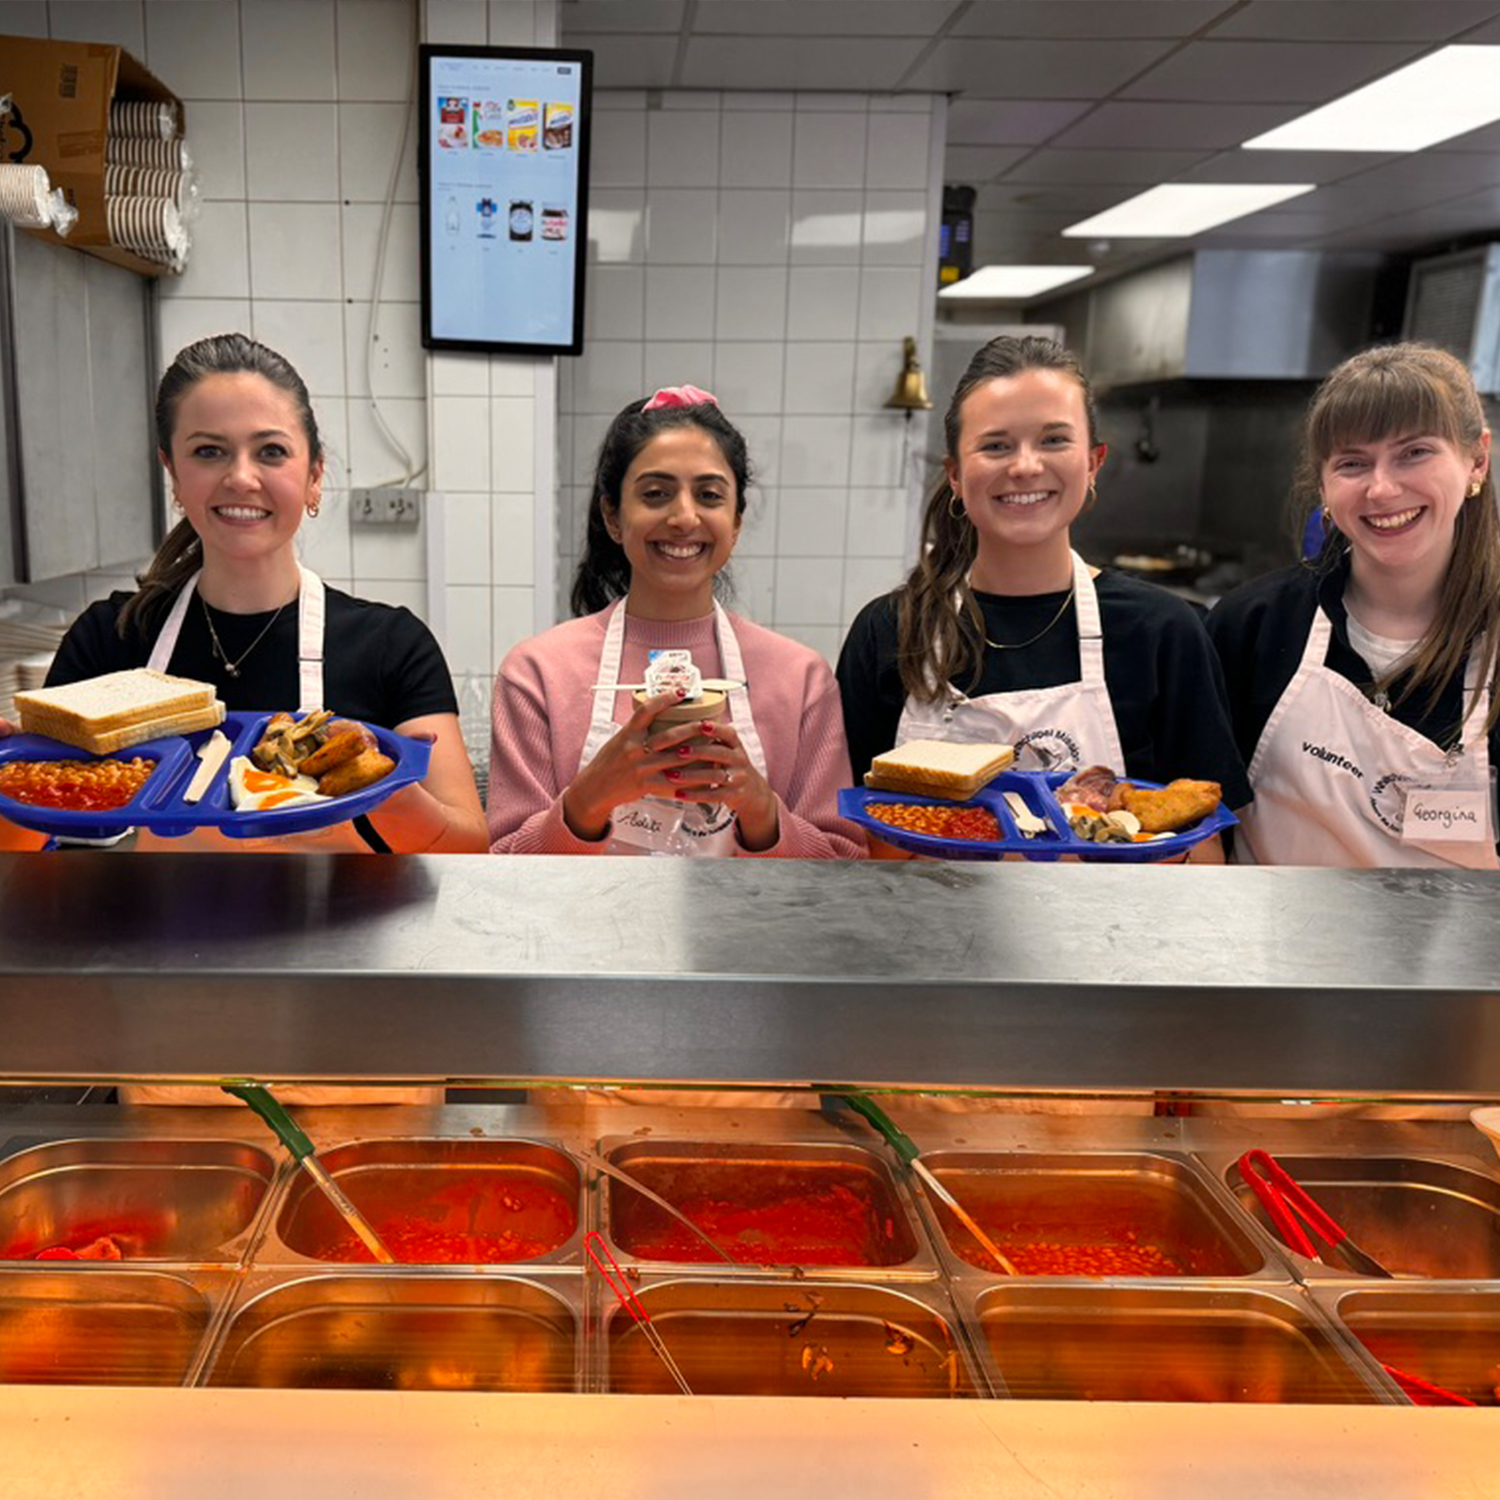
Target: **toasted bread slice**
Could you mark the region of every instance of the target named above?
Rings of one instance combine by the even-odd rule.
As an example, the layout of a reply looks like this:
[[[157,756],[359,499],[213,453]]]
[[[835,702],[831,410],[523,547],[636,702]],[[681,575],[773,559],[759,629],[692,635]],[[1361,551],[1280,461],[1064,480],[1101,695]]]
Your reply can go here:
[[[874,759],[864,779],[866,787],[958,800],[968,798],[1013,763],[1016,754],[1010,745],[914,740]]]

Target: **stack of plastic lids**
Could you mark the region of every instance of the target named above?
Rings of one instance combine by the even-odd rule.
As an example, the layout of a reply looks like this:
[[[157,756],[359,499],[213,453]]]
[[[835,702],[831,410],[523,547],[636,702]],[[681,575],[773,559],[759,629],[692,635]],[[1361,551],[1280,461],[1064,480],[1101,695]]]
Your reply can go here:
[[[106,225],[112,244],[179,273],[185,270],[192,243],[188,226],[198,211],[199,191],[191,155],[183,138],[180,112],[175,102],[119,98],[111,104],[106,145],[105,196]]]

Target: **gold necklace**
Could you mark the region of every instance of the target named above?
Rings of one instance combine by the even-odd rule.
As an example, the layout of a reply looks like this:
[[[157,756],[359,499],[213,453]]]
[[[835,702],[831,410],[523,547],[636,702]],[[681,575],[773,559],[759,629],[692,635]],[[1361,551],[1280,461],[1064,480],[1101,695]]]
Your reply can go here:
[[[1073,600],[1076,585],[1069,590],[1056,614],[1052,618],[1037,634],[1025,641],[1018,643],[1001,643],[993,641],[980,631],[987,647],[997,650],[1015,650],[1024,649],[1034,644],[1047,634],[1063,617]],[[976,608],[980,607],[976,598]],[[982,607],[980,614],[983,621]]]
[[[239,679],[240,667],[243,663],[270,631],[285,608],[287,601],[280,606],[244,652],[234,661],[230,661],[219,638],[206,602],[200,592],[199,599],[210,636],[213,653],[222,663],[228,678]]]

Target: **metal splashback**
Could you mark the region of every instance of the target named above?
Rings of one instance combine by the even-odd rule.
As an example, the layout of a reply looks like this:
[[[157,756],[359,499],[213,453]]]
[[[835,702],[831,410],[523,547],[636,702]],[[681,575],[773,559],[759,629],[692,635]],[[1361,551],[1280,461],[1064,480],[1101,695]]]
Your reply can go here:
[[[1058,1090],[1184,1089],[1500,1095],[1500,879],[1477,873],[1064,865],[163,854],[142,858],[76,853],[0,856],[0,1072],[16,1079],[253,1075],[275,1078],[559,1078],[887,1083]]]

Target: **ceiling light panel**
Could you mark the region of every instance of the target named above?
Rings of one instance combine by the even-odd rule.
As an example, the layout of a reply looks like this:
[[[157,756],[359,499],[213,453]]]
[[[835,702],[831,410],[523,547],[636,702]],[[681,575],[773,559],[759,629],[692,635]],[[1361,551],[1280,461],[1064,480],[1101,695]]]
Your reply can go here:
[[[1313,191],[1314,184],[1215,184],[1177,183],[1160,185],[1061,231],[1066,237],[1132,238],[1189,236]]]
[[[1246,149],[1349,151],[1416,151],[1500,120],[1500,46],[1451,46],[1243,143]]]
[[[941,290],[939,298],[957,300],[1018,300],[1036,296],[1092,274],[1094,266],[1022,265],[987,265],[978,269],[967,278]]]

